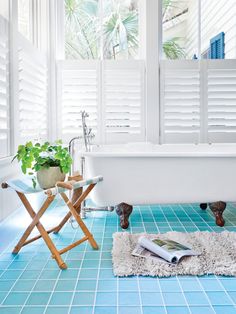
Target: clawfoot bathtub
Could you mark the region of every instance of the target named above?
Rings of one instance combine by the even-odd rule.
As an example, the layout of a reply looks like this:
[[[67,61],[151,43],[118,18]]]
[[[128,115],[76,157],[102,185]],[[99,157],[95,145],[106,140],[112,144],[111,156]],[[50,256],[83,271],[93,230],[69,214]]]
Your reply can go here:
[[[235,179],[236,177],[236,145],[232,144],[200,144],[196,145],[188,144],[173,144],[155,145],[148,143],[135,143],[137,144],[114,145],[107,145],[94,147],[92,152],[84,153],[86,169],[86,176],[102,175],[104,180],[96,189],[92,194],[92,198],[95,203],[100,206],[116,206],[116,210],[123,222],[126,214],[126,222],[123,227],[128,227],[127,219],[132,210],[131,208],[127,214],[124,207],[128,204],[132,205],[174,203],[199,203],[202,209],[206,209],[208,205],[216,217],[216,223],[220,226],[224,226],[224,220],[222,214],[226,206],[225,201],[236,201]]]

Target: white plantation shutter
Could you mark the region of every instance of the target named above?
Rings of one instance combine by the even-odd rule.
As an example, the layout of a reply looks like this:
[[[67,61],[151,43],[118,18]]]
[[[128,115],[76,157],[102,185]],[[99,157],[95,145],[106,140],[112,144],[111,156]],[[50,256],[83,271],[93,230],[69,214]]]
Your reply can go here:
[[[187,60],[179,61],[161,61],[161,68],[161,141],[164,143],[179,143],[188,142],[192,143],[201,142],[207,142],[211,143],[218,142],[236,142],[236,64],[235,60],[203,60],[199,61]]]
[[[87,125],[93,129],[93,133],[97,134],[98,122],[98,107],[99,95],[98,91],[99,67],[100,66],[98,61],[62,61],[58,63],[57,73],[58,81],[57,80],[59,114],[58,116],[59,128],[58,132],[60,138],[67,142],[74,136],[80,135],[82,134],[81,119],[81,115],[80,113],[83,109],[89,113],[89,117],[87,120]]]
[[[162,61],[160,66],[161,76],[160,80],[161,84],[161,113],[160,117],[161,133],[161,142],[166,143],[182,143],[187,142],[192,143],[200,141],[200,78],[199,63],[197,62],[186,60],[180,61]]]
[[[236,60],[212,60],[208,62],[208,70],[206,74],[207,79],[208,95],[208,142],[236,142]]]
[[[62,61],[58,62],[57,73],[58,106],[59,110],[58,121],[58,133],[60,138],[67,142],[73,137],[82,134],[81,121],[81,109],[89,113],[87,124],[95,134],[95,142],[100,143],[123,142],[144,140],[145,136],[145,94],[144,63],[141,61],[135,61]]]
[[[104,115],[103,113],[104,124],[105,142],[118,142],[141,141],[145,139],[145,71],[144,62],[132,60],[133,61],[105,61],[103,71],[103,101]]]
[[[20,139],[25,141],[30,140],[43,139],[47,139],[47,59],[45,55],[39,51],[29,42],[23,37],[19,35],[19,117]]]
[[[0,158],[8,156],[10,154],[9,143],[10,136],[9,131],[9,53],[8,30],[8,22],[4,18],[0,16]]]

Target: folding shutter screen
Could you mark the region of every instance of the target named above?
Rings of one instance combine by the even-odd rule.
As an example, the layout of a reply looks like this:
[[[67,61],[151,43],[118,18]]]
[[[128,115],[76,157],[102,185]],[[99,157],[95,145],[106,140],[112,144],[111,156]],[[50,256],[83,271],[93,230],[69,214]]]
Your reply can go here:
[[[176,61],[161,61],[160,68],[161,78],[160,76],[161,88],[161,108],[160,123],[161,143],[192,143],[199,142],[200,138],[200,73],[198,61],[188,60],[183,60],[179,61],[175,60]]]
[[[104,121],[104,125],[105,143],[119,142],[140,141],[145,140],[145,66],[143,61],[131,60],[133,61],[105,61],[103,71],[103,95],[104,113],[103,117]]]
[[[225,57],[225,36],[224,32],[222,32],[210,40],[210,59],[224,59]]]
[[[44,139],[47,137],[47,59],[45,55],[37,50],[33,45],[20,35],[19,36],[19,124],[21,141]]]
[[[71,138],[82,134],[81,119],[81,111],[84,110],[89,113],[88,126],[92,128],[94,133],[97,134],[98,124],[98,102],[99,98],[98,85],[98,78],[99,61],[70,61],[62,62],[64,61],[58,63],[57,73],[58,81],[58,105],[60,106],[59,110],[58,121],[59,128],[58,133],[60,137],[67,143]]]
[[[9,54],[8,31],[8,22],[4,18],[0,16],[0,158],[8,156],[10,154],[9,143],[9,103],[9,87],[8,83],[9,73]]]
[[[208,63],[207,79],[208,85],[208,140],[210,142],[236,142],[236,64],[235,60],[209,60]]]
[[[87,121],[88,127],[91,127],[96,136],[94,142],[105,143],[144,140],[145,136],[144,126],[145,118],[145,98],[144,93],[145,89],[144,76],[144,63],[140,61],[65,61],[58,62],[58,104],[60,104],[58,122],[59,128],[58,132],[63,140],[67,142],[74,136],[82,134],[81,123],[81,110],[86,110],[89,114]]]

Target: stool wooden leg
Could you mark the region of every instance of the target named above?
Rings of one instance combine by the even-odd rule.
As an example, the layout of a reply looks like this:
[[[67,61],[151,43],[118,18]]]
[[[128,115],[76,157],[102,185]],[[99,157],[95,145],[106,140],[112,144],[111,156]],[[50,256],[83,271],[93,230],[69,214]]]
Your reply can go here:
[[[58,265],[61,269],[65,269],[68,267],[67,266],[61,257],[53,242],[49,236],[47,232],[39,220],[36,224],[36,226],[38,230],[52,254],[54,256],[56,261]],[[25,207],[32,219],[34,219],[36,215],[28,200],[24,194],[17,192],[17,193]],[[49,197],[49,203],[51,203],[53,201],[54,197]]]
[[[76,220],[83,232],[88,238],[88,240],[93,248],[96,249],[98,249],[98,245],[93,237],[93,236],[88,229],[82,220],[76,209],[74,207],[65,193],[61,193],[61,195],[63,199],[67,205],[70,211]],[[83,193],[80,198],[81,198],[83,202]],[[78,202],[77,201],[77,206],[79,206]],[[87,195],[84,197],[85,198]]]
[[[55,197],[51,197],[53,198],[47,198],[46,200],[38,212],[34,217],[34,218],[31,223],[26,230],[17,244],[14,249],[12,253],[17,254],[25,243],[25,242],[36,225],[41,217],[52,202],[53,201]],[[25,201],[20,195],[20,193],[18,193],[18,194],[24,205],[25,205]]]

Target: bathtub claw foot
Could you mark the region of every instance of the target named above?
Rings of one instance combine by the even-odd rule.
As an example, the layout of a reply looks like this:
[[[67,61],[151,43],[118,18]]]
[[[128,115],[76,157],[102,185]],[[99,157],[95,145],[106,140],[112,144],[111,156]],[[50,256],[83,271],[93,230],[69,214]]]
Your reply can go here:
[[[132,212],[133,208],[134,207],[130,205],[125,203],[120,203],[115,207],[117,215],[120,217],[120,224],[123,229],[127,229],[129,225],[129,217]]]
[[[207,203],[202,203],[201,202],[200,207],[202,210],[206,210],[208,205]]]
[[[221,227],[223,227],[225,223],[223,216],[223,213],[226,207],[226,203],[222,201],[217,201],[219,202],[209,203],[209,206],[214,215],[216,219],[216,224]]]

